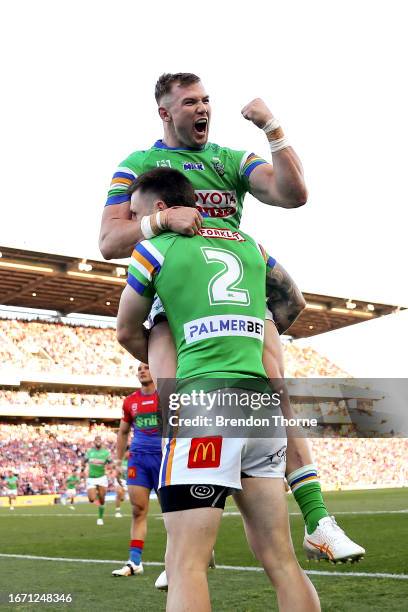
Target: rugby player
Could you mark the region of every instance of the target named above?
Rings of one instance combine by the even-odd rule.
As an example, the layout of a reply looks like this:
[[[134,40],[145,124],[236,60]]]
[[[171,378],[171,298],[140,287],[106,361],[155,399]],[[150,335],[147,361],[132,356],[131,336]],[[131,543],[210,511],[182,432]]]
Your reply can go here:
[[[143,323],[151,308],[155,292],[161,297],[176,344],[177,356],[177,379],[243,379],[244,388],[249,389],[251,380],[267,377],[262,362],[266,278],[278,264],[249,236],[240,231],[232,232],[227,224],[217,226],[222,231],[214,232],[211,219],[205,219],[199,235],[190,238],[171,232],[138,243],[134,249],[128,273],[128,283],[121,296],[117,322],[117,340],[136,358],[146,361],[148,349]],[[243,518],[249,543],[276,590],[280,611],[317,612],[320,608],[316,591],[296,560],[290,536],[284,486],[286,435],[282,429],[278,437],[261,439],[220,437],[173,437],[167,441],[161,465],[159,494],[167,533],[166,570],[169,582],[167,605],[169,611],[196,609],[205,612],[211,609],[206,571],[215,542],[226,499],[232,490]],[[131,210],[151,214],[166,208],[166,203],[176,201],[186,206],[194,206],[194,191],[188,180],[176,170],[160,168],[141,175],[132,187]],[[188,277],[194,278],[194,300],[184,280]]]
[[[18,491],[18,478],[17,474],[14,474],[10,469],[9,474],[6,478],[5,476],[5,481],[6,485],[5,494],[9,499],[9,509],[13,512],[15,508],[14,503],[17,497]]]
[[[80,482],[80,479],[75,469],[66,479],[66,496],[69,501],[70,505],[70,509],[75,510],[74,504],[76,493],[76,488]]]
[[[127,479],[128,457],[129,454],[127,449],[122,461],[120,468],[116,468],[116,476],[114,482],[115,490],[116,494],[115,503],[115,518],[122,518],[121,509],[121,504],[125,499],[127,488],[126,477]]]
[[[93,503],[98,499],[99,503],[98,508],[98,513],[97,526],[104,526],[105,496],[108,485],[108,479],[106,473],[106,466],[112,462],[109,450],[103,447],[101,438],[99,435],[94,438],[94,446],[87,450],[83,464],[88,464],[87,492],[89,502]]]
[[[122,469],[122,464],[127,446],[130,429],[134,429],[130,449],[127,473],[128,492],[132,508],[132,515],[129,550],[129,559],[125,566],[112,572],[112,576],[131,576],[143,573],[142,554],[147,531],[147,517],[149,505],[149,496],[152,489],[158,490],[159,475],[162,453],[162,442],[159,418],[159,399],[147,363],[140,363],[138,367],[138,377],[141,387],[125,399],[123,403],[123,415],[121,420],[117,438],[117,456],[116,463],[118,476]]]
[[[271,151],[273,165],[254,153],[234,150],[208,142],[211,113],[209,97],[198,76],[189,73],[163,74],[156,83],[155,94],[164,134],[150,149],[134,152],[121,163],[114,174],[102,218],[100,237],[100,250],[106,259],[130,256],[134,244],[168,229],[191,237],[200,229],[203,215],[210,218],[213,227],[226,224],[233,231],[239,228],[244,197],[247,191],[263,203],[284,208],[296,208],[306,203],[307,195],[301,162],[285,136],[279,122],[261,99],[254,99],[241,110],[243,117],[265,132]],[[360,559],[365,551],[346,536],[329,514],[325,504],[309,444],[305,437],[290,437],[287,451],[287,479],[305,521],[304,548],[308,557],[347,561]],[[189,178],[195,189],[196,209],[175,207],[140,217],[131,211],[128,187],[141,173],[159,166],[167,166],[179,170]],[[152,326],[149,342],[149,364],[154,379],[173,378],[176,370],[174,342],[160,301],[155,301],[150,318]],[[263,363],[269,379],[284,377],[283,351],[279,338],[282,329],[276,316],[274,325],[271,313],[266,311]],[[287,401],[282,408],[287,418],[294,417]],[[287,312],[290,324],[298,314],[296,308]],[[278,273],[273,282],[278,283]]]

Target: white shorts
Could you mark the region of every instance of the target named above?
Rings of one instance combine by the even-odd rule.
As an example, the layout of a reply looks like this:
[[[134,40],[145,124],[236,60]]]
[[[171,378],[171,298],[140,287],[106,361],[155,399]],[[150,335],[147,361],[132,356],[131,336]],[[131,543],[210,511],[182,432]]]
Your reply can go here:
[[[115,489],[117,488],[121,488],[125,490],[123,491],[127,491],[128,489],[127,485],[126,480],[124,477],[120,483],[117,479],[118,478],[115,478],[114,483]]]
[[[12,497],[14,496],[15,498],[17,495],[17,490],[15,489],[6,489],[5,492],[5,496]]]
[[[66,495],[70,497],[72,497],[76,496],[76,489],[74,488],[70,488],[72,489],[67,489],[66,491]]]
[[[103,476],[98,478],[88,478],[87,481],[87,489],[95,488],[95,487],[99,486],[107,488],[108,486],[108,479],[106,475]]]
[[[284,478],[286,467],[286,449],[287,441],[286,437],[278,438],[224,438],[215,436],[204,438],[183,438],[167,440],[160,470],[159,488],[164,486],[184,484],[208,484],[224,486],[234,489],[241,489],[241,476],[272,478]]]
[[[159,297],[156,295],[153,302],[147,321],[145,323],[146,328],[149,330],[153,328],[156,324],[162,321],[166,321],[167,317],[162,303]],[[268,320],[274,321],[273,314],[266,304],[265,309],[265,319]]]

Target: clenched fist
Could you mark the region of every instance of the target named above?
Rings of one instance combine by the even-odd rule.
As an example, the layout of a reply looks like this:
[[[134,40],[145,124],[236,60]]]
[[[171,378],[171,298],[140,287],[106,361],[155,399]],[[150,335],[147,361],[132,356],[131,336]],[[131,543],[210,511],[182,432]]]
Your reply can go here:
[[[181,234],[189,236],[194,236],[198,232],[202,225],[202,217],[196,208],[174,206],[166,210],[166,227],[172,231]]]
[[[245,119],[253,122],[257,127],[262,129],[269,120],[274,117],[272,113],[263,100],[259,98],[255,98],[245,106],[242,108],[241,113]]]

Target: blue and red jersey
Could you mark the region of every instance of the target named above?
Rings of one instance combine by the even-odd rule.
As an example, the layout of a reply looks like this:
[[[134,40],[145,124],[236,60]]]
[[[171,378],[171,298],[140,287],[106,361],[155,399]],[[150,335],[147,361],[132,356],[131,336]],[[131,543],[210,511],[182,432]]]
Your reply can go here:
[[[156,391],[151,394],[145,394],[139,389],[124,399],[123,404],[123,414],[122,419],[126,422],[132,424],[133,435],[130,447],[130,452],[141,451],[151,453],[161,452],[161,437],[160,424],[159,397]]]

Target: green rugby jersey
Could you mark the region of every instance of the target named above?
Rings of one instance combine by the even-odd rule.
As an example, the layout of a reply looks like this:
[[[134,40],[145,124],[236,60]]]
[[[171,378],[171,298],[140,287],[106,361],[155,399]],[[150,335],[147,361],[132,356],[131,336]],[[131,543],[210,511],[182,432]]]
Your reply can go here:
[[[89,464],[89,469],[88,478],[99,478],[105,475],[105,470],[106,464],[111,462],[111,458],[109,449],[103,448],[97,449],[95,448],[90,448],[86,453],[86,459]]]
[[[198,209],[203,216],[211,218],[212,223],[223,226],[227,223],[235,228],[239,227],[241,221],[243,201],[249,187],[249,176],[256,167],[267,162],[253,153],[226,148],[209,142],[201,150],[173,148],[167,147],[160,139],[148,150],[134,152],[120,164],[113,176],[106,203],[108,205],[125,203],[130,201],[130,197],[127,193],[130,184],[142,173],[157,167],[164,166],[170,167],[180,171],[189,179],[195,189],[196,203]]]
[[[232,231],[225,222],[223,227],[212,227],[212,220],[206,219],[199,234],[191,238],[168,232],[136,244],[128,270],[128,284],[140,295],[152,298],[156,292],[162,301],[176,345],[178,359],[177,378],[183,379],[197,376],[211,378],[266,377],[262,362],[265,309],[265,287],[267,266],[273,267],[276,262],[249,236],[240,231]]]
[[[10,477],[6,477],[5,482],[6,480],[7,486],[7,488],[10,490],[17,490],[18,482],[18,477],[16,476],[12,476]]]
[[[72,489],[76,487],[76,486],[80,481],[79,477],[76,475],[72,475],[66,478],[66,485],[67,489]]]

